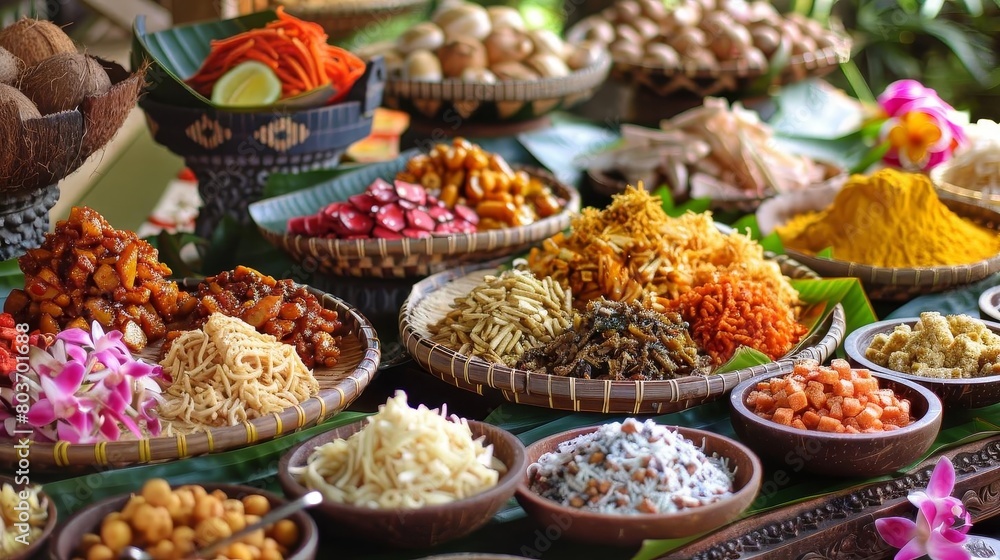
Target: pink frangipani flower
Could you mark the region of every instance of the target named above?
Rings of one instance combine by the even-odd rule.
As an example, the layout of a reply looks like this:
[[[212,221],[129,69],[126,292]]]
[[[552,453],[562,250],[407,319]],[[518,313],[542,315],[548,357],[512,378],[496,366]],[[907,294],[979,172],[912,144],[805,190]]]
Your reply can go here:
[[[972,556],[964,546],[966,534],[971,526],[971,517],[961,501],[950,494],[954,491],[955,471],[949,459],[942,457],[933,469],[926,491],[911,492],[908,498],[918,509],[915,521],[901,517],[878,518],[875,522],[878,533],[889,545],[900,549],[895,556],[895,560],[912,560],[925,556],[935,560],[969,560]]]
[[[902,80],[889,85],[878,99],[886,118],[879,131],[879,143],[887,146],[888,150],[883,158],[884,163],[912,172],[927,171],[951,158],[955,150],[967,143],[964,127],[953,107],[942,100],[935,92],[912,80]]]

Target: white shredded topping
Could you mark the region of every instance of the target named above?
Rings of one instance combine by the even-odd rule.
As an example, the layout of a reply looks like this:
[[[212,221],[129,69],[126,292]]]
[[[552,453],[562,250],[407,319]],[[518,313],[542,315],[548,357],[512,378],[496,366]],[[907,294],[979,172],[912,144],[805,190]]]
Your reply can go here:
[[[731,495],[733,490],[733,473],[729,471],[727,460],[714,454],[710,458],[697,446],[676,432],[649,420],[643,422],[630,418],[621,423],[612,423],[601,426],[597,431],[561,443],[556,451],[544,454],[528,468],[531,489],[543,497],[564,505],[592,512],[625,514],[669,513],[713,503]]]

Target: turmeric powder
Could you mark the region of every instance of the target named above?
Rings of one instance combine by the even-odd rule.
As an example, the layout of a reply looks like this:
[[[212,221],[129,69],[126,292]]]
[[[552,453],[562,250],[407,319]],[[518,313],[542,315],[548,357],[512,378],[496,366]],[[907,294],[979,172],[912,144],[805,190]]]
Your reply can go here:
[[[882,267],[914,268],[966,264],[989,258],[1000,253],[1000,235],[996,232],[977,225],[955,214],[940,201],[929,178],[925,175],[906,173],[892,169],[883,169],[869,176],[855,175],[848,180],[831,205],[821,211],[800,214],[776,230],[785,247],[809,253],[816,253],[830,247],[834,259]]]

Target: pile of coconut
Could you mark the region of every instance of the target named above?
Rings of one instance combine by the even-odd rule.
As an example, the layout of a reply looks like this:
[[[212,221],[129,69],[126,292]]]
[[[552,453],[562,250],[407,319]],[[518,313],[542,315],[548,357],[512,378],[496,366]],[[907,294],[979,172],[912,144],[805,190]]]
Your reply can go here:
[[[28,189],[55,183],[76,169],[88,157],[113,137],[134,105],[143,85],[142,72],[131,74],[115,63],[103,61],[79,52],[71,38],[58,26],[48,21],[24,18],[0,30],[0,145],[4,146],[5,157],[0,162],[0,193],[10,189]]]

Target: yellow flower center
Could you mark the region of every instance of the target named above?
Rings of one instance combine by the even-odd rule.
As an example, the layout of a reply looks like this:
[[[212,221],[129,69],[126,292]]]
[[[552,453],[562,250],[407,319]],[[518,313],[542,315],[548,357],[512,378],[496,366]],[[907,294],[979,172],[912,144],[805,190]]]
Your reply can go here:
[[[903,115],[898,122],[890,131],[888,137],[891,146],[895,148],[912,163],[922,163],[928,155],[929,149],[941,139],[942,133],[936,121],[926,114],[921,112],[910,112]]]

